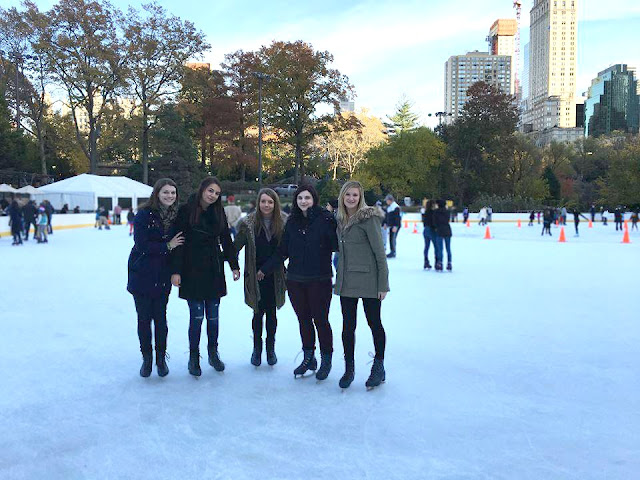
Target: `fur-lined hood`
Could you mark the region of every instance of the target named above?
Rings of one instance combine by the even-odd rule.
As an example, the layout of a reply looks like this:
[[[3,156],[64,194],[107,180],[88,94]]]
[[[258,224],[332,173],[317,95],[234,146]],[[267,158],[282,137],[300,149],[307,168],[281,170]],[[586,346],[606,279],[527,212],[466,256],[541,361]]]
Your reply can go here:
[[[338,222],[338,227],[340,231],[344,231],[352,226],[363,222],[371,218],[375,217],[379,217],[381,220],[385,218],[385,214],[383,210],[379,207],[375,206],[366,206],[356,212],[353,216],[349,217],[347,224],[343,226],[341,222]]]

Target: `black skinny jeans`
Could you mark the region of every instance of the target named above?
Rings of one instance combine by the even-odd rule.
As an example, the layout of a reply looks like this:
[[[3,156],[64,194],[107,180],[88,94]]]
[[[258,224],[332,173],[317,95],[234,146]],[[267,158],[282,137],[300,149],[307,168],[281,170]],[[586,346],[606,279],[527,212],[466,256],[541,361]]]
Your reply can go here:
[[[386,334],[381,322],[381,300],[374,298],[362,298],[363,305],[367,321],[371,330],[373,337],[375,352],[375,358],[383,360],[385,351],[386,341]],[[354,360],[355,336],[358,298],[340,296],[340,300],[343,318],[343,329],[342,336],[345,358],[347,360]]]
[[[165,295],[158,297],[154,297],[139,295],[135,295],[134,298],[138,319],[138,334],[141,352],[152,352],[152,340],[151,323],[154,322],[154,330],[156,349],[166,351],[168,329],[166,315],[166,309],[169,296]]]
[[[287,281],[288,295],[298,318],[303,349],[311,350],[315,349],[316,334],[317,330],[321,353],[333,353],[333,343],[332,330],[328,318],[332,294],[332,283],[330,279],[321,281],[305,282]]]

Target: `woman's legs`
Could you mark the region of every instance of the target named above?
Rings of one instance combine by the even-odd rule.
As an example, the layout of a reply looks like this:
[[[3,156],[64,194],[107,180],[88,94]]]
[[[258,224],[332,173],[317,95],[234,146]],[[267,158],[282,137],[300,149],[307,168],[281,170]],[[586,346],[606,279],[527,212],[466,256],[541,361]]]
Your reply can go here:
[[[343,326],[342,337],[345,360],[350,361],[354,361],[355,339],[355,333],[357,322],[357,298],[345,297],[341,296],[340,300],[343,319]]]
[[[431,231],[430,227],[425,226],[423,229],[424,246],[424,250],[423,254],[424,258],[424,267],[427,268],[429,264],[428,256],[430,245],[432,241],[431,236]],[[434,248],[435,250],[435,246],[434,244]]]
[[[333,343],[332,330],[328,319],[332,294],[332,280],[325,280],[327,281],[314,282],[308,286],[309,290],[308,297],[310,301],[311,314],[317,331],[321,353],[333,353]]]
[[[444,239],[444,244],[446,249],[447,255],[447,260],[449,264],[452,262],[451,247],[451,237],[443,237]]]
[[[313,324],[310,302],[308,297],[309,295],[307,284],[293,281],[287,281],[287,288],[289,297],[293,308],[297,316],[299,322],[299,326],[303,349],[308,350],[315,350],[315,332]]]
[[[137,320],[137,330],[139,339],[140,349],[143,354],[147,352],[151,355],[152,349],[152,339],[151,324],[153,315],[152,304],[152,297],[135,295],[134,300],[138,319]]]
[[[209,353],[217,351],[218,345],[219,323],[219,299],[213,299],[204,301],[207,323],[208,349]]]
[[[198,351],[200,342],[202,322],[204,318],[204,308],[205,302],[197,300],[187,300],[190,312],[190,320],[188,333],[189,341],[189,346],[191,351]]]
[[[374,298],[363,298],[363,304],[367,321],[371,329],[373,337],[375,352],[375,358],[381,360],[385,359],[384,358],[386,343],[386,334],[381,322],[381,300]]]
[[[436,258],[436,263],[440,263],[441,265],[443,258],[443,238],[435,234],[434,243]]]

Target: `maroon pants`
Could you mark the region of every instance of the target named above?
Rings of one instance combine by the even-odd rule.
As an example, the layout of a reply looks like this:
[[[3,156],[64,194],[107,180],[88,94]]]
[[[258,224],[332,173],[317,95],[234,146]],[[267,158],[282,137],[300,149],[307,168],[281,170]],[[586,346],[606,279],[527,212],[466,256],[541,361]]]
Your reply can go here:
[[[321,353],[333,353],[333,340],[331,327],[328,319],[332,293],[332,283],[330,279],[313,282],[299,282],[288,280],[287,285],[289,298],[298,318],[303,349],[315,349],[315,331],[317,330]]]

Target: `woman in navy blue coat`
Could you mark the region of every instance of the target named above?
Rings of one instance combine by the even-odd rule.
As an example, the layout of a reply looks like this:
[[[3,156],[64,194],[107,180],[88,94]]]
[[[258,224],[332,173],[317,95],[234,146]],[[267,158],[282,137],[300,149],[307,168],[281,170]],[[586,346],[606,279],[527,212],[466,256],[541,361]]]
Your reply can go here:
[[[169,372],[166,362],[167,332],[166,308],[171,287],[170,251],[185,242],[181,232],[175,233],[175,221],[177,214],[178,195],[175,181],[164,177],[155,183],[152,194],[147,204],[140,208],[134,219],[135,230],[134,237],[135,244],[131,252],[128,263],[128,281],[127,290],[133,295],[138,316],[138,334],[143,360],[140,375],[147,378],[151,373],[152,363],[151,323],[154,323],[157,371],[159,376],[165,377]]]

